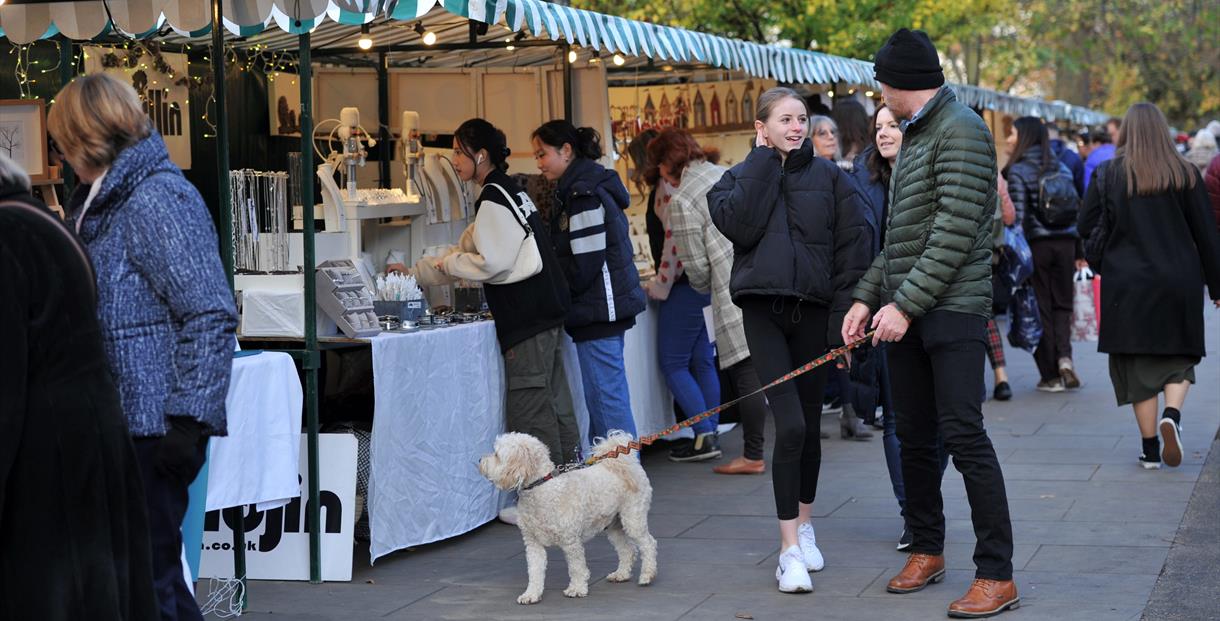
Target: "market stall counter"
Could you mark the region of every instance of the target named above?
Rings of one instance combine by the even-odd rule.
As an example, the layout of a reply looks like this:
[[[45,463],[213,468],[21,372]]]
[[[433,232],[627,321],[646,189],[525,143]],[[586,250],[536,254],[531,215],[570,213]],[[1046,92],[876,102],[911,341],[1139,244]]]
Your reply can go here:
[[[478,474],[477,461],[492,448],[495,436],[505,430],[503,364],[492,321],[400,333],[387,333],[371,338],[375,401],[369,493],[372,560],[406,547],[429,543],[463,534],[495,518],[502,502],[501,493]],[[625,358],[633,412],[639,434],[653,433],[673,423],[672,402],[656,355],[657,307],[652,305],[637,317],[636,326],[625,334]],[[574,346],[568,341],[565,353],[565,365],[582,439],[586,436],[588,419]]]

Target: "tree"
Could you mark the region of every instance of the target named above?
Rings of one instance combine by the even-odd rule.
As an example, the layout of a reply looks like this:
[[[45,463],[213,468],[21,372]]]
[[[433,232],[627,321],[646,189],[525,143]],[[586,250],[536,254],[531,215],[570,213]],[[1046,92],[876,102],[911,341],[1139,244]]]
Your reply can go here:
[[[9,125],[0,125],[0,149],[6,150],[6,155],[11,158],[17,148],[21,146],[20,136],[21,138],[20,126],[14,124]]]

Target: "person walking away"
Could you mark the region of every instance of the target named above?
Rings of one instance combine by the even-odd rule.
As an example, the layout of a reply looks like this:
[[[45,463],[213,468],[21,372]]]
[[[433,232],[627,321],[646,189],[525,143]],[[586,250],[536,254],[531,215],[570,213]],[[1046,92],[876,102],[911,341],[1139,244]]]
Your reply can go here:
[[[14,161],[0,154],[0,266],[6,278],[0,279],[0,329],[5,353],[0,359],[0,521],[0,618],[57,621],[100,619],[139,621],[158,617],[144,493],[139,469],[106,355],[96,309],[96,281],[85,249],[54,213],[30,195],[30,180]]]
[[[565,120],[553,120],[540,126],[530,136],[538,169],[547,179],[557,182],[556,201],[550,229],[551,240],[568,285],[572,303],[564,327],[575,343],[590,422],[588,435],[590,442],[616,428],[636,436],[623,356],[624,333],[635,324],[635,316],[645,309],[645,300],[633,259],[634,254],[624,210],[630,205],[630,196],[616,173],[601,166],[597,161],[603,154],[598,133],[590,127],[577,128]]]
[[[814,156],[805,103],[794,90],[775,87],[758,96],[755,147],[744,160],[726,173],[706,195],[711,218],[717,229],[734,244],[734,260],[729,288],[734,303],[742,308],[746,339],[761,382],[769,383],[821,355],[840,340],[836,329],[850,303],[850,289],[868,264],[868,233],[858,192],[847,174],[828,160]],[[820,405],[827,376],[823,367],[767,391],[777,433],[771,470],[782,544],[776,578],[781,592],[808,592],[813,589],[807,572],[821,570],[824,564],[810,519],[821,464]]]
[[[1104,130],[1095,130],[1090,134],[1091,147],[1085,161],[1084,180],[1084,185],[1086,192],[1093,176],[1093,171],[1104,162],[1113,158],[1115,153],[1115,147],[1108,132]]]
[[[873,341],[887,343],[907,499],[907,518],[914,537],[906,567],[887,584],[889,592],[910,594],[944,578],[944,521],[937,453],[937,431],[964,480],[976,537],[974,581],[965,595],[948,606],[950,617],[986,617],[1020,605],[1012,573],[1012,531],[1002,471],[983,425],[982,412],[985,327],[991,307],[990,263],[996,172],[994,144],[985,124],[946,87],[936,49],[925,33],[902,28],[878,51],[873,65],[887,105],[905,125],[902,153],[894,170],[884,248],[855,289],[853,306],[841,325],[845,342],[862,337],[870,326],[877,329]]]
[[[563,363],[562,329],[569,308],[568,287],[541,218],[527,194],[507,175],[509,151],[504,133],[485,119],[473,118],[461,124],[454,133],[453,165],[460,180],[480,186],[474,220],[463,233],[458,244],[441,256],[424,256],[412,270],[422,284],[442,284],[459,280],[481,283],[491,312],[504,361],[506,392],[506,430],[533,435],[548,446],[552,463],[562,464],[580,460],[580,437]]]
[[[715,407],[720,401],[720,383],[715,361],[715,351],[709,338],[703,311],[711,302],[709,293],[695,290],[689,281],[672,228],[670,211],[678,177],[662,175],[657,164],[659,158],[668,157],[673,162],[690,160],[694,153],[702,154],[694,140],[678,140],[677,130],[666,130],[648,143],[645,174],[647,183],[654,188],[648,211],[656,215],[662,226],[661,252],[657,262],[657,276],[644,287],[650,298],[660,302],[657,342],[662,372],[669,388],[684,415],[693,416]],[[695,441],[675,448],[669,455],[669,460],[681,462],[704,461],[722,456],[717,430],[719,415],[694,423]]]
[[[1212,209],[1219,227],[1220,225],[1220,155],[1213,158],[1206,171],[1205,178],[1205,183],[1211,203]]]
[[[1045,123],[1051,151],[1055,158],[1066,166],[1071,173],[1074,186],[1079,197],[1084,197],[1084,163],[1081,156],[1068,147],[1066,143],[1060,138],[1060,130],[1056,123],[1049,121]]]
[[[1201,171],[1205,171],[1212,161],[1217,155],[1217,140],[1214,134],[1206,129],[1203,129],[1198,131],[1191,141],[1190,148],[1185,157],[1189,162],[1197,167]]]
[[[133,88],[106,73],[78,77],[57,93],[47,126],[80,180],[66,207],[94,265],[97,282],[97,312],[112,375],[116,381],[144,483],[150,534],[155,587],[163,621],[203,619],[185,579],[181,558],[181,526],[188,504],[188,489],[205,460],[208,437],[227,435],[225,401],[229,384],[237,320],[234,301],[217,248],[217,236],[203,199],[169,158],[165,143],[151,124]]]
[[[672,240],[690,286],[697,292],[710,294],[715,340],[719,366],[733,384],[737,395],[753,394],[761,385],[747,346],[741,310],[732,301],[730,291],[730,275],[733,259],[732,243],[712,225],[706,194],[723,176],[726,169],[707,161],[704,151],[687,131],[667,128],[650,147],[655,174],[675,188],[667,207]],[[763,474],[766,469],[763,452],[765,447],[764,430],[769,411],[765,398],[759,393],[737,405],[741,413],[744,444],[743,455],[712,469],[716,474]]]
[[[1021,117],[1015,121],[1007,139],[1010,150],[1010,161],[1004,172],[1017,218],[1030,245],[1035,267],[1031,278],[1038,305],[1043,332],[1034,354],[1040,377],[1036,390],[1053,393],[1081,387],[1081,382],[1074,368],[1071,344],[1071,327],[1073,307],[1073,278],[1082,257],[1075,227],[1079,201],[1072,186],[1071,171],[1052,154],[1044,123],[1033,117]]]
[[[1141,465],[1149,469],[1179,465],[1182,459],[1181,416],[1188,390],[1195,381],[1194,368],[1205,354],[1202,285],[1206,284],[1214,305],[1220,308],[1220,236],[1197,168],[1176,152],[1169,138],[1168,125],[1161,111],[1149,102],[1133,104],[1123,119],[1116,158],[1097,168],[1080,215],[1080,230],[1088,242],[1103,242],[1101,256],[1093,256],[1092,269],[1104,272],[1105,284],[1101,291],[1104,312],[1101,318],[1098,350],[1109,355],[1110,374],[1118,406],[1132,404],[1142,440]],[[1163,392],[1165,406],[1158,422],[1158,396]]]

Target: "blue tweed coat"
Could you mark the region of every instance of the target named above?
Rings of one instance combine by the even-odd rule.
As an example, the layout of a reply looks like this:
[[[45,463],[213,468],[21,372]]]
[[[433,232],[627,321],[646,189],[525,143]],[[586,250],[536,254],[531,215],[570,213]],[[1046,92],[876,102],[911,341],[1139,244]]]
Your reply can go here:
[[[236,319],[235,304],[219,257],[216,231],[201,196],[170,160],[162,137],[154,130],[148,137],[121,152],[101,181],[102,185],[80,222],[80,233],[95,266],[98,288],[98,310],[107,356],[120,393],[122,405],[132,437],[156,437],[167,433],[167,416],[183,416],[199,420],[210,435],[226,435],[225,400],[229,383]],[[78,214],[91,186],[82,185],[76,189],[69,205],[70,213]]]

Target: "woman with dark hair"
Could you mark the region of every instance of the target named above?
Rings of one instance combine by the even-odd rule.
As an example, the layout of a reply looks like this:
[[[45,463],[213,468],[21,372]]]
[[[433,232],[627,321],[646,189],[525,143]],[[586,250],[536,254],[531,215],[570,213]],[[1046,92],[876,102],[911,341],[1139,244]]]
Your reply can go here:
[[[1074,369],[1071,344],[1071,326],[1073,307],[1073,276],[1082,257],[1074,218],[1061,222],[1056,221],[1047,207],[1053,199],[1056,188],[1063,189],[1062,180],[1072,181],[1072,173],[1053,153],[1045,124],[1037,118],[1028,116],[1016,119],[1007,138],[1010,154],[1010,161],[1003,171],[1018,221],[1032,250],[1035,268],[1031,279],[1038,305],[1043,331],[1034,355],[1040,375],[1037,389],[1046,392],[1060,392],[1081,387],[1081,382]]]
[[[732,299],[742,310],[746,339],[761,382],[767,384],[825,353],[827,347],[839,341],[842,316],[851,304],[852,289],[868,266],[870,243],[858,192],[846,173],[828,160],[816,156],[808,135],[810,126],[805,103],[794,90],[780,87],[765,91],[757,101],[755,147],[743,162],[730,169],[706,195],[713,224],[734,244],[734,260],[730,285]],[[820,410],[827,375],[823,367],[767,390],[776,429],[772,473],[781,544],[776,578],[781,592],[811,592],[812,586],[807,571],[818,571],[825,565],[810,520],[821,465]]]
[[[836,98],[830,117],[835,123],[839,131],[839,139],[844,160],[848,162],[854,162],[870,147],[873,130],[870,126],[870,118],[863,105],[858,101],[852,98]]]
[[[103,343],[103,332],[96,313],[97,291],[93,269],[85,249],[54,213],[30,195],[30,180],[14,161],[0,154],[0,271],[0,331],[5,347],[0,359],[0,619],[34,619],[52,621],[99,619],[140,621],[159,618],[154,585],[147,516],[141,475]]]
[[[1168,125],[1160,110],[1150,103],[1136,103],[1122,121],[1116,157],[1095,169],[1080,216],[1080,230],[1092,250],[1100,244],[1101,256],[1093,256],[1093,269],[1104,275],[1099,351],[1109,354],[1110,374],[1118,405],[1132,405],[1142,440],[1141,465],[1149,470],[1182,463],[1181,413],[1190,384],[1195,382],[1194,368],[1205,354],[1202,285],[1206,285],[1214,305],[1220,308],[1220,238],[1199,171],[1176,151],[1169,137]],[[1157,422],[1158,397],[1163,391],[1165,407]]]
[[[483,118],[465,121],[454,133],[453,165],[461,181],[475,181],[480,187],[474,220],[462,234],[459,244],[440,257],[423,257],[413,270],[421,284],[444,284],[458,279],[481,283],[493,319],[504,360],[506,387],[506,430],[531,434],[547,445],[552,461],[558,465],[580,459],[580,438],[563,364],[561,331],[569,306],[568,289],[541,218],[527,194],[507,175],[509,150],[504,133]]]
[[[633,260],[634,254],[625,213],[631,198],[616,173],[597,163],[603,154],[598,133],[590,127],[576,128],[566,120],[553,120],[537,128],[531,136],[537,167],[547,179],[557,181],[556,207],[552,216],[551,239],[570,294],[571,306],[564,325],[576,346],[590,419],[589,438],[604,437],[615,428],[636,435],[623,357],[624,333],[636,323],[634,317],[645,308],[644,295]]]

